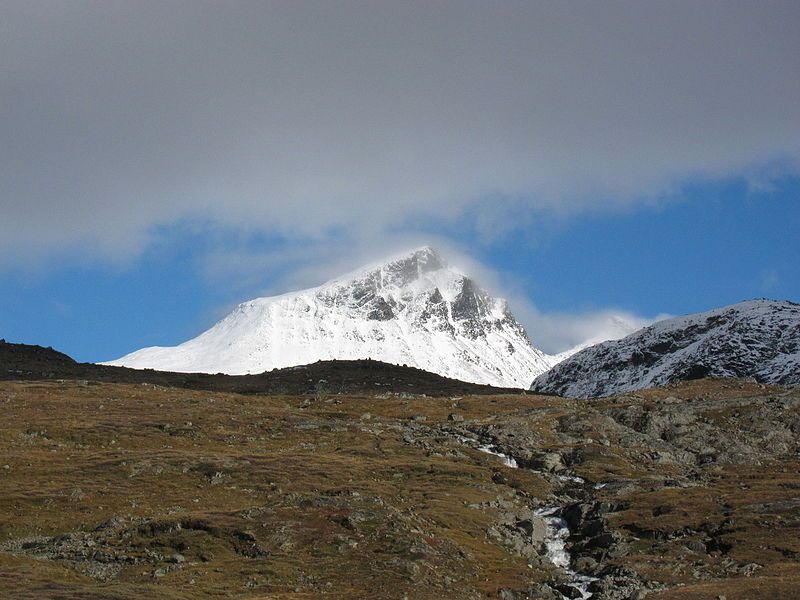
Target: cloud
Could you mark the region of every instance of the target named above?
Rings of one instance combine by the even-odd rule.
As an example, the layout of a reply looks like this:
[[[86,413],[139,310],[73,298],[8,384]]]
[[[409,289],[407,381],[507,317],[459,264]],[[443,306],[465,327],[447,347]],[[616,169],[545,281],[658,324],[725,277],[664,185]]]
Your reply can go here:
[[[800,158],[800,18],[797,2],[666,3],[410,2],[250,2],[172,1],[51,3],[6,1],[0,30],[0,266],[72,253],[84,260],[126,260],[153,244],[153,230],[185,219],[247,234],[260,232],[300,241],[329,239],[332,231],[354,244],[421,223],[450,222],[470,216],[480,243],[545,215],[569,215],[588,210],[614,210],[663,196],[690,177],[722,177],[747,172],[754,182],[761,167],[797,173]]]
[[[435,247],[449,263],[479,279],[483,285],[496,291],[503,288],[498,273],[472,257],[469,248],[441,235],[407,232],[382,232],[374,235],[366,235],[353,239],[335,234],[314,239],[307,239],[300,243],[281,244],[271,247],[238,241],[228,242],[223,250],[215,246],[199,258],[197,267],[209,285],[222,285],[236,293],[255,294],[262,296],[275,295],[316,286],[329,280],[369,266],[382,264],[395,255],[400,255],[425,245]]]
[[[542,311],[526,292],[516,275],[498,270],[476,260],[457,247],[449,246],[444,254],[448,261],[470,275],[493,295],[506,298],[515,317],[525,329],[533,345],[548,354],[556,354],[573,349],[578,346],[589,345],[623,337],[654,322],[672,316],[664,313],[651,316],[644,316],[627,310],[611,307],[589,309],[577,312]]]
[[[650,317],[645,317],[625,310],[608,308],[572,314],[563,312],[545,313],[539,311],[531,304],[522,309],[520,318],[535,346],[550,354],[554,354],[577,349],[609,340],[619,339],[641,328],[671,316],[663,313]]]
[[[425,245],[433,246],[448,264],[466,273],[494,296],[507,298],[513,314],[526,330],[534,346],[552,355],[583,344],[620,338],[655,321],[670,316],[664,314],[646,317],[622,309],[606,308],[573,313],[541,311],[531,299],[517,275],[496,269],[475,258],[470,247],[440,236],[401,233],[361,239],[356,242],[342,239],[323,239],[302,246],[252,249],[232,246],[226,251],[213,250],[199,260],[199,268],[209,286],[226,289],[239,301],[256,297],[271,296],[321,285],[329,280],[369,266],[383,264],[391,258]],[[230,300],[209,315],[215,321],[223,317],[235,307],[236,301]]]

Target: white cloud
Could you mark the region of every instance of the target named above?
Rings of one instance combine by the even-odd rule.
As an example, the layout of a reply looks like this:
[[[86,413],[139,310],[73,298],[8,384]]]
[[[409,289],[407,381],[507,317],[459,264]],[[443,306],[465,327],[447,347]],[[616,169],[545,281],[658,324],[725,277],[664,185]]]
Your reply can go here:
[[[721,177],[744,173],[758,183],[761,170],[798,173],[800,152],[800,54],[800,6],[795,2],[707,3],[680,1],[665,3],[407,2],[122,2],[54,3],[5,2],[0,30],[0,210],[0,264],[13,265],[72,252],[84,260],[126,260],[151,245],[153,228],[187,218],[242,232],[263,232],[303,239],[326,239],[333,229],[356,246],[413,222],[471,219],[482,242],[543,215],[613,209],[664,196],[688,177]]]
[[[506,298],[514,315],[526,330],[533,344],[547,353],[555,354],[589,342],[593,343],[621,337],[668,315],[645,317],[625,310],[609,308],[590,310],[575,313],[542,311],[533,302],[515,275],[495,269],[474,258],[468,248],[441,237],[400,234],[374,237],[358,241],[326,239],[296,247],[257,251],[233,250],[223,253],[215,252],[205,255],[199,266],[211,286],[223,286],[241,301],[254,296],[270,296],[312,287],[366,266],[365,261],[379,265],[391,257],[424,245],[435,247],[449,264],[465,272],[493,295]],[[229,303],[214,312],[214,319],[220,318],[234,307]],[[268,285],[258,287],[264,281]]]

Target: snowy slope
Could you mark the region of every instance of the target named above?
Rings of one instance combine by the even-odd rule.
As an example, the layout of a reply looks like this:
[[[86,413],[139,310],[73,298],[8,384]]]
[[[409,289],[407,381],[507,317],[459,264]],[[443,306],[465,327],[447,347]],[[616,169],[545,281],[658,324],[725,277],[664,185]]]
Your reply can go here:
[[[535,391],[584,398],[609,395],[666,384],[678,380],[712,376],[754,377],[764,383],[800,384],[800,305],[786,301],[754,300],[713,310],[658,322],[619,340],[607,342],[587,348],[558,364],[535,380],[531,389]]]
[[[105,364],[183,372],[259,373],[270,369],[311,363],[319,360],[368,358],[412,366],[464,381],[527,388],[535,377],[550,367],[549,357],[533,347],[503,300],[491,297],[463,273],[447,265],[435,251],[426,246],[378,266],[338,278],[316,288],[245,302],[207,332],[178,346],[146,348]]]

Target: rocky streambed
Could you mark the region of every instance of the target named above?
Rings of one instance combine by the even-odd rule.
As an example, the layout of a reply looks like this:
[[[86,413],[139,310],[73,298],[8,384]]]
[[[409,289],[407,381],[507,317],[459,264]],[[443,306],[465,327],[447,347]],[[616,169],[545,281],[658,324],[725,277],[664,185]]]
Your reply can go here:
[[[791,565],[775,571],[769,585],[781,587],[787,572],[800,578],[800,542],[774,542],[769,539],[777,529],[800,527],[796,474],[800,452],[800,395],[797,390],[770,389],[755,382],[698,382],[629,396],[593,401],[562,401],[562,405],[470,422],[460,420],[428,429],[430,453],[448,438],[497,458],[493,482],[516,489],[519,508],[499,500],[492,508],[500,511],[499,525],[488,535],[535,563],[537,556],[556,568],[550,578],[529,588],[506,590],[504,598],[591,598],[595,600],[635,600],[673,588],[700,585],[703,589],[752,590],[767,562],[788,560]],[[513,471],[533,472],[543,483],[520,483]]]
[[[614,540],[605,529],[602,519],[593,518],[590,524],[585,521],[591,510],[586,510],[586,503],[574,503],[573,498],[574,494],[585,496],[593,489],[584,479],[565,469],[556,474],[533,468],[527,468],[542,477],[551,477],[559,482],[557,496],[563,496],[564,503],[534,508],[532,517],[539,520],[530,523],[530,527],[522,526],[523,531],[531,533],[531,543],[538,544],[548,560],[563,573],[565,579],[549,587],[566,598],[578,598],[586,600],[593,596],[593,585],[601,578],[577,570],[579,564],[597,565],[591,558],[582,560],[578,550]],[[495,444],[464,436],[459,436],[460,442],[471,444],[480,451],[497,457],[503,466],[513,469],[520,468],[520,460],[504,452]],[[569,522],[564,516],[570,516]],[[532,535],[538,531],[538,536]]]

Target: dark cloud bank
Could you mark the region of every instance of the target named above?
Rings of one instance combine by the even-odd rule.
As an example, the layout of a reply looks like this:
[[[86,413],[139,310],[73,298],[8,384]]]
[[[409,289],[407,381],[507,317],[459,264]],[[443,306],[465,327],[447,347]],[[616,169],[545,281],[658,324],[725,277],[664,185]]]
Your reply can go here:
[[[372,235],[409,217],[452,218],[469,209],[485,217],[486,228],[502,227],[510,212],[566,212],[626,204],[659,195],[686,178],[758,173],[762,167],[796,172],[800,147],[800,9],[797,2],[542,3],[534,2],[30,2],[4,2],[0,31],[0,257],[5,264],[70,248],[99,249],[109,258],[130,256],[143,249],[154,226],[188,218],[221,227],[314,236],[339,226],[346,236]]]

